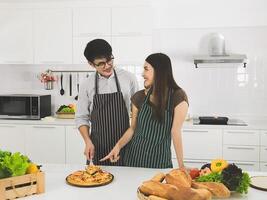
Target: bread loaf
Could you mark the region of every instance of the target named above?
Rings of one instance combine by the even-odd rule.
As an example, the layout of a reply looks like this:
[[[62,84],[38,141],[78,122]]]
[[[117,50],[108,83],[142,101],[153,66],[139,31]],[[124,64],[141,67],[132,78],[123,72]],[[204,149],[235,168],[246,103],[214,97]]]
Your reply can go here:
[[[156,196],[164,199],[173,200],[210,200],[211,196],[210,192],[205,189],[195,189],[184,187],[178,188],[170,184],[166,184],[154,181],[147,181],[142,184],[139,188],[141,192],[147,196]]]
[[[150,180],[158,182],[162,182],[165,178],[165,174],[163,173],[158,173]]]
[[[190,176],[184,171],[176,169],[173,170],[169,172],[171,173],[166,174],[165,180],[166,178],[166,183],[176,186],[178,188],[190,188],[191,186],[192,180]]]
[[[174,196],[172,195],[178,192],[177,188],[175,186],[168,184],[166,184],[154,181],[145,181],[147,182],[143,182],[143,183],[139,188],[141,192],[147,196],[153,195],[156,196],[170,200],[175,200]]]
[[[224,184],[216,182],[193,182],[192,185],[193,188],[200,189],[205,189],[209,190],[212,194],[214,196],[220,198],[226,198],[230,197],[230,192],[226,186]]]

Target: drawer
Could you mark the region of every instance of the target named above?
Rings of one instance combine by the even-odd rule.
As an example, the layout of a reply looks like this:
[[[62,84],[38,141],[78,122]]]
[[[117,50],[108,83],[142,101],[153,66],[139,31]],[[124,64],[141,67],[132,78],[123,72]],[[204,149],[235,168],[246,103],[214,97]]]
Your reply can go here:
[[[224,130],[223,139],[223,143],[229,145],[259,145],[260,143],[260,136],[259,131],[253,130]]]
[[[228,145],[224,145],[223,150],[223,158],[227,160],[244,161],[258,162],[259,160],[259,147],[253,146],[240,146]]]
[[[261,145],[263,146],[267,146],[267,131],[262,131],[261,134]]]
[[[190,160],[209,160],[222,157],[222,130],[210,129],[185,129],[182,134],[183,146],[184,158]]]
[[[246,162],[234,161],[228,160],[228,163],[233,163],[244,171],[259,171],[260,169],[260,167],[259,162]]]
[[[260,161],[263,162],[267,162],[267,146],[265,147],[261,147],[260,156]]]
[[[267,172],[267,162],[265,163],[261,163],[260,166],[260,171],[263,171]]]

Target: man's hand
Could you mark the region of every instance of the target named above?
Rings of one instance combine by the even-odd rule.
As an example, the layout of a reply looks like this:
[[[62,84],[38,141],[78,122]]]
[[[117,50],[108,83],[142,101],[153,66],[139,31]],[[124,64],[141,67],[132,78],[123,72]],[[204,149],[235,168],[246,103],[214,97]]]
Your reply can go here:
[[[89,159],[89,161],[93,159],[95,150],[95,148],[92,142],[91,141],[87,143],[85,147],[84,154],[86,157],[88,161]]]
[[[115,146],[108,155],[100,160],[101,162],[109,159],[111,163],[112,162],[117,162],[120,158],[119,154],[120,150],[120,147],[117,145],[115,145]]]

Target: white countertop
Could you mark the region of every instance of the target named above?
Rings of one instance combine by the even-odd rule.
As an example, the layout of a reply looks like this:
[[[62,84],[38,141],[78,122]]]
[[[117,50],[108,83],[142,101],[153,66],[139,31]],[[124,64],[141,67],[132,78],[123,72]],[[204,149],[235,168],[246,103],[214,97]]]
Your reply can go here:
[[[30,200],[30,199],[39,200],[58,200],[62,199],[67,200],[108,200],[106,199],[115,200],[136,200],[137,196],[136,192],[138,187],[143,181],[148,180],[155,174],[160,171],[163,172],[168,172],[170,169],[153,169],[141,168],[121,167],[117,167],[103,166],[102,168],[107,171],[114,175],[114,180],[109,184],[105,186],[98,187],[92,188],[84,188],[74,187],[69,185],[65,183],[65,178],[71,173],[77,170],[83,169],[85,167],[81,165],[76,166],[72,165],[47,165],[42,168],[45,173],[46,185],[46,192],[43,194],[30,196],[21,199]],[[238,200],[242,199],[247,200],[263,200],[267,199],[267,192],[262,191],[251,188],[249,188],[249,194],[241,196],[239,195],[231,196],[230,200]],[[257,175],[267,175],[267,173],[261,172],[250,172],[250,176]]]
[[[245,130],[252,129],[257,129],[266,130],[267,128],[267,119],[260,119],[256,120],[248,119],[249,120],[244,120],[247,124],[247,126],[243,126],[223,125],[193,125],[193,121],[192,120],[186,121],[184,122],[183,127],[184,128],[189,128],[208,129],[240,129],[238,130],[247,129]],[[71,126],[75,126],[75,122],[74,119],[60,119],[52,117],[47,118],[49,119],[35,120],[0,120],[0,126],[1,124],[5,124],[32,125],[54,125]]]

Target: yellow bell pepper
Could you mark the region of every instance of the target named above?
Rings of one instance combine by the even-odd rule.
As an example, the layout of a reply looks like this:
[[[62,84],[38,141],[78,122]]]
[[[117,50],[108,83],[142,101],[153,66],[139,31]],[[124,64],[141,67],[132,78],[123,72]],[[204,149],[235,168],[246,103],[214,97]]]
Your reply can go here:
[[[226,160],[220,159],[215,159],[217,160],[212,160],[211,165],[211,171],[214,172],[220,172],[225,168],[229,165],[228,164]]]

